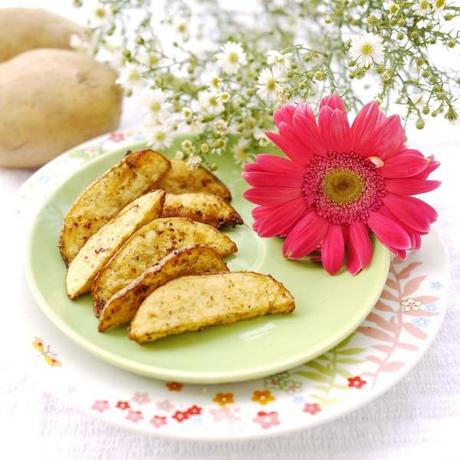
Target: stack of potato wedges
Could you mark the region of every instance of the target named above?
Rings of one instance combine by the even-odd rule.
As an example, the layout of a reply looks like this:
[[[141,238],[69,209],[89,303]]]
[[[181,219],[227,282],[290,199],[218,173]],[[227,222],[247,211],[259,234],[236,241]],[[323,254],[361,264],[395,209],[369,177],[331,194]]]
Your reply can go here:
[[[223,258],[237,251],[237,245],[219,229],[244,223],[239,214],[229,203],[231,195],[227,187],[209,171],[202,167],[190,169],[184,161],[169,160],[160,153],[150,150],[128,152],[122,160],[88,186],[73,203],[65,217],[59,244],[61,255],[67,266],[66,291],[71,300],[91,291],[94,302],[94,312],[99,320],[99,331],[130,323],[129,338],[141,343],[188,331],[193,331],[217,324],[225,324],[266,314],[291,312],[294,308],[294,300],[285,287],[270,276],[251,272],[229,272]]]

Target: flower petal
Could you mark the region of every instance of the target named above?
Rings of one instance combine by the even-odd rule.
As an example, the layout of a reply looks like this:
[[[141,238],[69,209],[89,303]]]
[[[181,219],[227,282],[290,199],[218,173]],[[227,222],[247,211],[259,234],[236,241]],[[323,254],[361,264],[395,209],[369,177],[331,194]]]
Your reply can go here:
[[[429,180],[406,178],[396,178],[394,179],[385,179],[385,187],[387,191],[399,195],[414,195],[429,192],[436,189],[441,185],[440,181],[433,180]]]
[[[269,206],[277,206],[297,198],[304,196],[301,188],[279,187],[255,187],[244,192],[244,197],[248,200],[258,205]]]
[[[411,241],[409,236],[405,230],[394,220],[378,212],[372,212],[368,218],[368,225],[380,241],[391,250],[398,249],[409,249],[411,246]]]
[[[275,112],[273,117],[275,124],[279,127],[280,122],[286,122],[284,123],[292,124],[292,120],[294,112],[295,112],[296,108],[295,106],[291,104],[286,104],[288,105],[285,105]]]
[[[332,108],[333,109],[337,109],[343,112],[347,112],[346,111],[345,105],[341,97],[337,95],[330,95],[330,96],[323,98],[320,103],[320,109],[324,106],[328,106]]]
[[[296,139],[286,135],[287,129],[285,128],[283,133],[281,132],[282,126],[288,127],[287,123],[281,122],[280,125],[280,133],[270,132],[272,131],[266,132],[266,136],[289,157],[292,161],[301,163],[299,165],[304,165],[308,159],[308,156],[306,159],[308,152],[305,151],[303,144]]]
[[[349,225],[348,240],[348,254],[347,261],[348,271],[354,275],[369,265],[371,261],[373,252],[372,244],[369,235],[369,231],[367,226],[361,222],[354,222]]]
[[[242,174],[244,179],[253,187],[266,187],[264,186],[301,188],[303,184],[304,180],[303,175],[299,174],[287,174],[282,172],[278,173],[259,171],[249,171]]]
[[[297,112],[293,116],[294,128],[295,128],[299,136],[302,136],[302,140],[305,147],[308,148],[310,154],[324,155],[328,152],[325,147],[322,143],[318,128],[315,121],[308,118]]]
[[[375,155],[376,153],[373,147],[373,138],[375,130],[379,123],[385,118],[382,112],[380,112],[378,104],[375,102],[371,102],[364,106],[357,115],[351,127],[352,137],[352,150],[361,155],[366,156]]]
[[[286,235],[289,231],[307,211],[303,198],[299,198],[275,207],[258,206],[251,212],[255,221],[253,225],[254,230],[262,237],[269,237],[282,235]]]
[[[333,147],[333,151],[344,152],[348,152],[351,148],[351,129],[349,125],[346,113],[337,109],[332,113],[331,124],[329,130],[330,142]]]
[[[399,153],[404,144],[405,137],[405,133],[398,115],[392,115],[381,122],[375,131],[373,142],[376,149],[376,154],[384,160],[390,158]]]
[[[316,212],[311,211],[299,220],[299,221],[290,231],[283,245],[283,257],[297,259],[306,256],[316,249],[327,232],[329,224],[322,218],[317,216]]]
[[[378,170],[381,175],[388,178],[399,178],[415,176],[423,171],[427,168],[429,161],[427,158],[412,154],[401,154],[385,160],[384,165]]]
[[[433,157],[428,157],[429,162],[426,168],[426,169],[412,177],[412,178],[417,179],[424,179],[428,178],[428,176],[440,166],[440,164],[437,160],[436,162]]]
[[[321,259],[324,267],[329,274],[333,275],[337,273],[343,265],[345,248],[344,238],[341,225],[330,224],[328,231],[322,243],[321,250]]]
[[[304,102],[300,102],[297,106],[294,116],[302,116],[306,119],[313,123],[315,126],[316,124],[316,119],[313,110],[310,105]]]
[[[287,174],[300,176],[304,174],[303,173],[296,164],[288,159],[281,157],[269,154],[258,154],[256,157],[255,162],[251,163],[248,163],[243,166],[243,170],[246,172],[256,171],[261,172],[286,173]]]
[[[436,211],[430,206],[421,200],[413,197],[395,195],[390,193],[383,198],[383,202],[390,212],[396,216],[405,224],[409,227],[419,232],[429,232],[430,223],[435,221],[437,217]]]

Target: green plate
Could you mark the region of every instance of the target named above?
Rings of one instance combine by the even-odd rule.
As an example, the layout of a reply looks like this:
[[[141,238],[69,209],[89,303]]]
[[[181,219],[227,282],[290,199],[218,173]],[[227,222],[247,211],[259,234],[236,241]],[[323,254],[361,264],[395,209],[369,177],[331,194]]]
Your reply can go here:
[[[35,298],[44,312],[59,329],[83,348],[107,362],[137,374],[167,380],[195,383],[218,383],[240,381],[261,377],[299,365],[327,351],[352,332],[363,321],[378,299],[387,277],[390,259],[389,252],[379,243],[374,244],[375,251],[371,266],[354,278],[346,272],[336,276],[329,276],[320,266],[303,261],[287,261],[281,255],[282,239],[261,239],[251,229],[251,204],[241,196],[247,186],[240,176],[240,168],[232,163],[225,155],[219,158],[218,176],[229,186],[233,195],[233,204],[247,224],[225,232],[238,244],[239,252],[227,260],[231,270],[249,270],[270,274],[283,283],[296,299],[296,311],[287,316],[269,316],[213,328],[197,333],[186,333],[141,346],[129,340],[124,327],[102,334],[97,331],[97,321],[93,314],[91,298],[87,295],[76,301],[69,301],[64,290],[65,267],[57,248],[58,236],[65,212],[76,197],[85,186],[119,160],[126,150],[102,154],[77,169],[46,201],[37,214],[31,229],[26,264],[27,279]]]

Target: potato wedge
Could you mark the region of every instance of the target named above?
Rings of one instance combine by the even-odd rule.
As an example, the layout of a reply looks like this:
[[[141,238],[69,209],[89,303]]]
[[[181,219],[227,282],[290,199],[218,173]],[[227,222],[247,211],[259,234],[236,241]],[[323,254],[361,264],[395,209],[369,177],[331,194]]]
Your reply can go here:
[[[158,190],[139,197],[120,211],[121,212],[90,237],[69,265],[66,277],[66,288],[68,296],[73,300],[80,295],[90,291],[93,280],[97,273],[133,233],[152,220],[161,216],[165,192]]]
[[[87,240],[129,203],[153,188],[154,184],[164,176],[170,167],[170,162],[161,154],[151,150],[143,150],[129,153],[118,163],[88,186],[79,196],[66,214],[59,244],[61,254],[66,264],[70,263]]]
[[[131,323],[129,330],[129,338],[141,343],[188,331],[196,331],[211,326],[232,323],[241,320],[268,314],[291,313],[295,307],[294,299],[287,289],[280,283],[270,276],[251,272],[230,272],[221,274],[200,275],[184,276],[171,281],[151,293],[141,305]]]
[[[157,264],[149,268],[138,277],[112,296],[103,308],[99,321],[99,331],[103,332],[112,327],[127,323],[131,320],[146,297],[156,289],[179,276],[206,273],[215,273],[229,271],[226,265],[215,250],[209,247],[201,246],[194,246],[171,252]]]
[[[172,159],[171,162],[171,168],[165,176],[158,182],[157,187],[162,189],[168,193],[178,194],[187,193],[200,192],[212,194],[220,197],[226,201],[231,201],[231,196],[230,192],[223,182],[220,181],[217,177],[204,167],[189,168],[185,161]]]
[[[218,196],[205,193],[186,193],[177,195],[168,193],[166,196],[163,211],[163,217],[184,217],[219,228],[231,226],[232,227],[238,224],[242,224],[243,220],[233,207]]]
[[[118,291],[124,287],[147,269],[157,263],[172,251],[193,245],[202,245],[211,247],[217,251],[219,255],[223,257],[237,251],[236,244],[225,235],[209,225],[182,218],[161,218],[153,221],[140,229],[130,237],[126,243],[113,257],[99,273],[94,280],[92,288],[96,316],[99,316],[107,301]]]

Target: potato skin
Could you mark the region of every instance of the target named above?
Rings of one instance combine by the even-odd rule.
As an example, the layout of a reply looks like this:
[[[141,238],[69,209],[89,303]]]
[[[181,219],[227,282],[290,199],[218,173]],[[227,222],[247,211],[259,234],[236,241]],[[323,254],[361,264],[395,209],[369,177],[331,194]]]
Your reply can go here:
[[[90,291],[92,282],[98,272],[133,233],[152,220],[161,216],[165,192],[158,190],[141,196],[125,207],[110,221],[89,238],[68,267],[66,278],[66,290],[69,297],[73,300],[82,294]]]
[[[102,310],[99,320],[99,331],[102,332],[112,327],[129,322],[134,316],[137,310],[146,297],[156,289],[173,279],[180,276],[205,273],[215,273],[228,271],[227,267],[218,253],[210,247],[202,246],[192,246],[171,252],[157,264],[149,268],[134,280],[111,297]]]
[[[290,292],[279,282],[270,276],[253,272],[227,272],[227,273],[192,275],[184,276],[174,279],[155,290],[143,301],[129,327],[129,338],[140,343],[151,341],[183,332],[200,330],[212,326],[232,323],[241,320],[269,314],[284,314],[291,313],[295,308],[295,302]]]
[[[28,8],[2,8],[0,11],[0,62],[10,59],[19,54],[32,49],[41,48],[47,48],[70,49],[70,38],[72,34],[77,34],[81,33],[81,28],[76,24],[69,20],[45,10]]]
[[[0,105],[2,112],[0,127],[0,167],[12,168],[17,167],[38,167],[61,153],[87,140],[114,129],[118,126],[121,108],[122,90],[116,83],[117,73],[106,65],[95,61],[91,57],[71,51],[52,49],[39,49],[26,52],[10,60],[0,64]]]
[[[189,168],[186,162],[181,160],[171,159],[171,169],[157,185],[161,189],[168,193],[174,194],[193,193],[206,193],[215,195],[227,202],[231,201],[231,193],[225,184],[207,169],[203,167],[193,168]]]
[[[236,225],[243,224],[242,218],[232,206],[218,196],[207,193],[187,193],[176,195],[168,193],[166,195],[165,204],[163,210],[163,217],[182,217],[210,225],[217,228],[233,227]]]
[[[214,227],[184,218],[173,217],[156,219],[135,232],[110,260],[99,272],[93,282],[92,291],[94,302],[94,311],[98,318],[105,305],[113,295],[144,272],[145,270],[159,262],[172,251],[193,245],[202,245],[211,247],[216,250],[221,257],[237,252],[237,245],[227,236],[217,231]]]
[[[169,170],[170,165],[169,160],[159,153],[151,150],[142,150],[134,152],[128,152],[123,159],[86,187],[72,204],[65,217],[58,245],[64,262],[68,265],[73,259],[88,239],[128,204],[151,189],[155,183]]]

